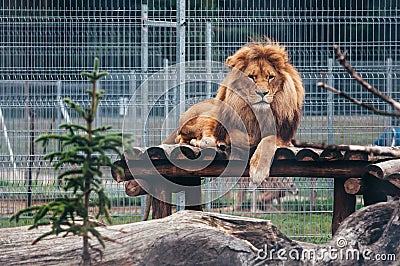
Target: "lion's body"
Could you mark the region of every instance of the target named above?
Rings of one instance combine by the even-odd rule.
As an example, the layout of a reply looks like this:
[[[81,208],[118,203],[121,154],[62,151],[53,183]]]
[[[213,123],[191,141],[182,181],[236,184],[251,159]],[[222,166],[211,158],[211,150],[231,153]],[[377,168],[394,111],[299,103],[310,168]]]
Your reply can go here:
[[[163,142],[166,143],[186,143],[202,147],[207,146],[224,144],[235,147],[244,148],[257,147],[256,151],[250,161],[250,176],[259,184],[264,177],[269,175],[269,162],[264,160],[272,160],[276,146],[288,146],[296,133],[300,120],[304,93],[304,89],[299,73],[289,62],[288,55],[284,47],[268,40],[265,42],[255,42],[247,44],[237,51],[234,55],[227,58],[226,64],[232,68],[220,87],[215,98],[204,101],[194,105],[183,114],[179,121],[179,129]]]

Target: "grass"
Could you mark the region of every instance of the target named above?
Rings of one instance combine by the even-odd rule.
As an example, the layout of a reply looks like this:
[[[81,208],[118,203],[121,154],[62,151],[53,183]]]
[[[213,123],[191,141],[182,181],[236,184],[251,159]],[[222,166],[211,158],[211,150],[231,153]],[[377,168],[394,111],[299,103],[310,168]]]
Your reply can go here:
[[[245,208],[246,205],[251,205],[246,200],[243,204],[242,212],[233,211],[233,200],[222,197],[213,202],[211,211],[258,218],[269,220],[283,233],[293,240],[315,243],[319,244],[327,242],[331,237],[332,210],[333,202],[333,198],[317,198],[315,208],[311,210],[311,204],[308,199],[300,200],[295,199],[291,200],[283,201],[284,211],[257,211],[257,213],[251,213],[249,208]],[[112,202],[113,209],[111,211],[112,225],[131,223],[137,222],[141,220],[140,209],[140,197],[135,197],[115,196],[110,198]],[[0,216],[0,228],[21,226],[33,224],[31,218],[27,217],[22,218],[18,224],[15,221],[9,222],[9,215],[5,216]],[[277,209],[280,207],[276,204],[272,205]],[[362,206],[358,203],[357,210]],[[117,208],[114,206],[121,206]]]
[[[7,228],[23,226],[31,226],[33,221],[31,217],[22,217],[17,224],[15,221],[16,220],[10,221],[10,216],[0,216],[0,228]],[[134,214],[132,215],[112,215],[111,218],[111,225],[125,224],[138,222],[142,220],[140,214]],[[107,222],[104,223],[108,224]],[[104,219],[99,219],[102,220]]]
[[[269,220],[286,235],[293,240],[315,243],[326,243],[331,237],[331,225],[332,217],[331,213],[268,213],[270,214],[250,215],[246,214],[242,216],[249,216]],[[141,217],[138,213],[133,215],[114,215],[111,217],[112,225],[132,223],[141,221]],[[8,217],[2,216],[0,219],[0,228],[5,228],[21,226],[27,226],[32,225],[32,218],[25,217],[20,219],[18,224],[14,221],[10,222]]]
[[[262,218],[270,220],[276,226],[286,235],[291,239],[300,241],[316,243],[324,243],[328,241],[331,237],[331,233],[332,213],[290,213],[288,214],[273,214],[267,215]]]
[[[317,243],[323,243],[330,239],[331,235],[331,227],[333,203],[332,195],[326,189],[327,184],[323,183],[315,185],[320,189],[313,209],[309,198],[310,192],[306,182],[299,182],[299,197],[294,197],[290,196],[282,202],[283,211],[279,211],[280,207],[275,200],[271,206],[276,210],[259,210],[255,213],[251,213],[251,197],[247,196],[239,210],[234,210],[234,202],[235,198],[228,194],[213,201],[211,211],[244,216],[255,217],[269,220],[285,234],[291,238],[296,240]],[[140,212],[141,197],[130,197],[126,196],[123,190],[116,190],[116,187],[110,187],[107,193],[111,201],[111,206],[112,224],[120,224],[136,222],[141,220]],[[11,193],[2,199],[0,191],[0,200],[3,200],[3,210],[0,206],[0,212],[8,209],[16,211],[19,207],[14,205],[19,201],[25,208],[26,193]],[[55,190],[55,186],[41,188],[35,191],[33,195],[33,204],[40,204],[40,202],[52,199],[56,196],[60,196],[62,191]],[[9,211],[5,216],[0,217],[0,228],[27,225],[31,225],[31,219],[27,217],[23,218],[19,224],[8,221],[11,214]],[[14,189],[20,187],[13,184]],[[2,187],[3,191],[8,187]]]

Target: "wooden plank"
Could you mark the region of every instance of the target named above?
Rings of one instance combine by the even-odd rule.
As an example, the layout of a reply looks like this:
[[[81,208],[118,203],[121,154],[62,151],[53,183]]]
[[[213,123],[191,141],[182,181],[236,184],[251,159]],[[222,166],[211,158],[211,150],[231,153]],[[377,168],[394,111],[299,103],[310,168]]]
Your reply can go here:
[[[161,187],[155,189],[158,191],[157,195],[152,195],[152,219],[158,219],[166,217],[172,214],[172,205],[170,204],[171,200],[171,193],[165,190]]]
[[[400,189],[400,174],[393,174],[389,176],[387,180],[389,182],[395,186]]]
[[[346,193],[344,187],[345,179],[335,178],[334,181],[334,204],[332,222],[332,235],[336,235],[335,234],[337,230],[340,225],[344,220],[346,218],[355,211],[355,207],[356,199],[355,195],[351,195]]]
[[[372,146],[350,145],[328,145],[324,143],[320,144],[319,143],[301,142],[297,140],[292,140],[292,144],[296,147],[301,148],[311,148],[328,150],[343,151],[349,151],[362,152],[367,154],[383,156],[387,156],[395,158],[400,158],[400,147],[394,147]]]
[[[335,150],[325,149],[320,155],[320,160],[338,160],[343,158],[343,155],[341,151]]]
[[[208,161],[213,160],[227,160],[227,154],[221,151],[216,148],[214,148],[208,147],[210,148],[201,149],[200,152],[198,160],[206,160]]]
[[[345,159],[343,160],[363,160],[367,161],[371,159],[368,153],[363,152],[359,151],[346,151],[343,158]]]
[[[320,155],[321,154],[317,153],[314,149],[302,149],[295,155],[296,160],[301,161],[316,161],[319,159]]]
[[[366,190],[363,195],[364,206],[368,206],[379,202],[383,202],[387,201],[387,193],[388,193],[386,184],[390,184],[389,183],[383,180],[377,179],[375,177],[371,177],[369,178],[365,178],[364,180],[366,188]]]
[[[176,160],[174,165],[168,160],[140,161],[134,160],[129,162],[129,165],[123,165],[125,172],[125,177],[119,176],[112,172],[113,178],[119,182],[134,179],[134,175],[141,178],[148,176],[157,176],[161,175],[170,178],[176,178],[176,179],[192,177],[203,177],[207,176],[212,177],[224,176],[228,177],[235,176],[249,176],[247,162],[239,160],[205,161]],[[339,178],[356,177],[363,176],[366,172],[366,167],[369,163],[365,161],[322,161],[317,162],[313,161],[277,160],[272,163],[270,175],[278,177],[292,176],[299,177],[321,177],[330,178],[335,177]],[[121,165],[122,163],[118,160],[117,164]]]
[[[166,159],[167,157],[166,153],[164,148],[159,146],[155,146],[157,147],[149,147],[141,156],[142,159],[150,158],[152,160]]]
[[[180,146],[176,146],[172,149],[170,155],[169,153],[169,158],[172,159],[193,159],[198,158],[200,151],[200,149],[199,148],[187,145],[178,145]]]
[[[400,149],[396,147],[363,146],[353,145],[332,145],[309,143],[301,143],[295,142],[295,144],[301,145],[294,147],[284,147],[278,148],[276,155],[276,159],[292,159],[296,158],[300,159],[304,157],[304,154],[311,153],[316,153],[310,157],[315,158],[315,154],[323,158],[331,160],[333,159],[358,160],[369,160],[372,155],[387,156],[395,158],[400,158]],[[149,150],[151,155],[157,157],[164,158],[165,154],[168,158],[174,150],[181,147],[184,154],[186,152],[188,156],[180,158],[193,158],[193,156],[197,156],[201,150],[200,148],[189,145],[175,144],[165,144],[148,148],[134,147],[130,149],[131,156],[126,156],[131,159],[137,159],[142,154]],[[219,153],[227,153],[232,148],[228,147],[228,151],[224,151],[217,149]],[[240,157],[237,156],[231,159],[237,159]],[[253,151],[253,148],[250,153],[250,155]]]
[[[278,148],[276,152],[275,153],[275,160],[290,160],[295,159],[295,153],[293,149],[287,148]]]
[[[386,179],[390,176],[392,175],[399,174],[400,172],[400,159],[396,159],[392,160],[389,160],[372,164],[367,167],[368,173],[380,179]]]
[[[195,210],[202,211],[202,206],[201,201],[202,203],[201,194],[201,178],[188,178],[186,179],[188,183],[185,184],[186,188],[185,189],[185,209],[188,210]]]

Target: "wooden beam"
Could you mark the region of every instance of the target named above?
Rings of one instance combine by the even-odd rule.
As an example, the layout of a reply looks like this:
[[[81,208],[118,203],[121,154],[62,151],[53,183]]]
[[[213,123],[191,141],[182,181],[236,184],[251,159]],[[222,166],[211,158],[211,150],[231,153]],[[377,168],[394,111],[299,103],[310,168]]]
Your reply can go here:
[[[395,186],[399,188],[400,188],[400,182],[398,182],[400,175],[400,159],[395,159],[393,160],[389,160],[369,165],[367,168],[368,173],[373,176],[380,179],[385,180],[386,180],[391,183]]]
[[[332,223],[332,235],[334,235],[342,222],[351,214],[355,211],[355,207],[356,199],[355,195],[351,195],[346,193],[344,187],[345,179],[335,178],[334,181],[334,203]],[[352,162],[351,160],[347,162]]]
[[[368,166],[368,173],[380,179],[386,179],[390,176],[392,175],[399,174],[400,172],[400,159],[397,159],[393,160],[389,160],[372,164]]]
[[[124,168],[124,177],[114,171],[112,173],[114,179],[118,182],[130,180],[136,178],[143,178],[153,176],[163,176],[171,180],[176,180],[185,179],[193,177],[223,177],[240,176],[249,177],[247,162],[236,160],[206,161],[176,160],[172,163],[167,159],[148,161],[144,160],[133,160],[129,161],[129,167],[125,162],[117,161],[116,163]],[[367,161],[345,161],[341,160],[333,161],[308,161],[286,160],[277,160],[272,164],[270,175],[277,177],[283,177],[290,176],[301,177],[346,178],[363,176],[366,172]]]
[[[172,205],[170,204],[171,200],[171,193],[167,191],[162,188],[157,188],[158,193],[152,197],[152,219],[158,219],[166,217],[172,214]]]
[[[198,178],[188,178],[185,180],[190,181],[184,186],[187,186],[185,190],[185,209],[188,210],[192,210],[203,211],[202,206],[201,201],[202,203],[201,194],[201,178],[197,177]]]
[[[377,179],[374,177],[370,176],[370,178],[365,178],[364,180],[366,188],[366,189],[363,195],[364,206],[368,206],[379,202],[383,202],[387,201],[387,193],[391,193],[388,190],[391,185],[390,183],[383,180]]]
[[[292,140],[293,145],[298,148],[310,148],[328,150],[340,151],[349,152],[360,152],[376,156],[388,156],[394,158],[400,158],[400,149],[397,147],[370,146],[350,145],[328,145],[324,143],[320,144],[319,143],[301,142],[297,140]]]

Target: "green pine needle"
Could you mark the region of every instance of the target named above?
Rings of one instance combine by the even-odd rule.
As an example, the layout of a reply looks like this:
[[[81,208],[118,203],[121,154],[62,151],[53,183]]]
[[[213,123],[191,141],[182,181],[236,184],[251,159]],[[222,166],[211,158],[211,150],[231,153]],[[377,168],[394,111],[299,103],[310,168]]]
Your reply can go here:
[[[64,196],[57,198],[50,202],[39,206],[28,207],[15,213],[10,219],[18,221],[22,215],[33,215],[33,225],[28,228],[32,229],[51,224],[51,230],[38,237],[32,244],[36,243],[49,236],[64,233],[64,237],[69,234],[78,235],[85,239],[91,239],[93,235],[104,248],[105,246],[104,238],[96,228],[101,223],[89,221],[89,206],[96,206],[94,217],[104,216],[108,222],[111,222],[109,211],[111,203],[101,184],[102,167],[107,166],[114,168],[109,153],[114,153],[121,157],[121,150],[124,143],[128,144],[130,139],[127,134],[108,132],[113,128],[109,126],[101,126],[94,129],[93,124],[98,106],[105,92],[96,88],[98,80],[107,76],[108,72],[99,72],[99,59],[95,57],[93,70],[89,72],[81,72],[82,76],[92,83],[92,90],[87,90],[92,102],[86,106],[81,106],[68,97],[64,100],[77,115],[86,121],[86,125],[67,123],[58,126],[64,132],[60,134],[43,134],[34,141],[45,146],[52,140],[60,143],[61,150],[49,152],[44,158],[51,161],[55,170],[63,169],[57,178],[63,182],[63,189],[67,192]],[[84,244],[83,249],[90,248]],[[92,198],[98,199],[93,202]]]

